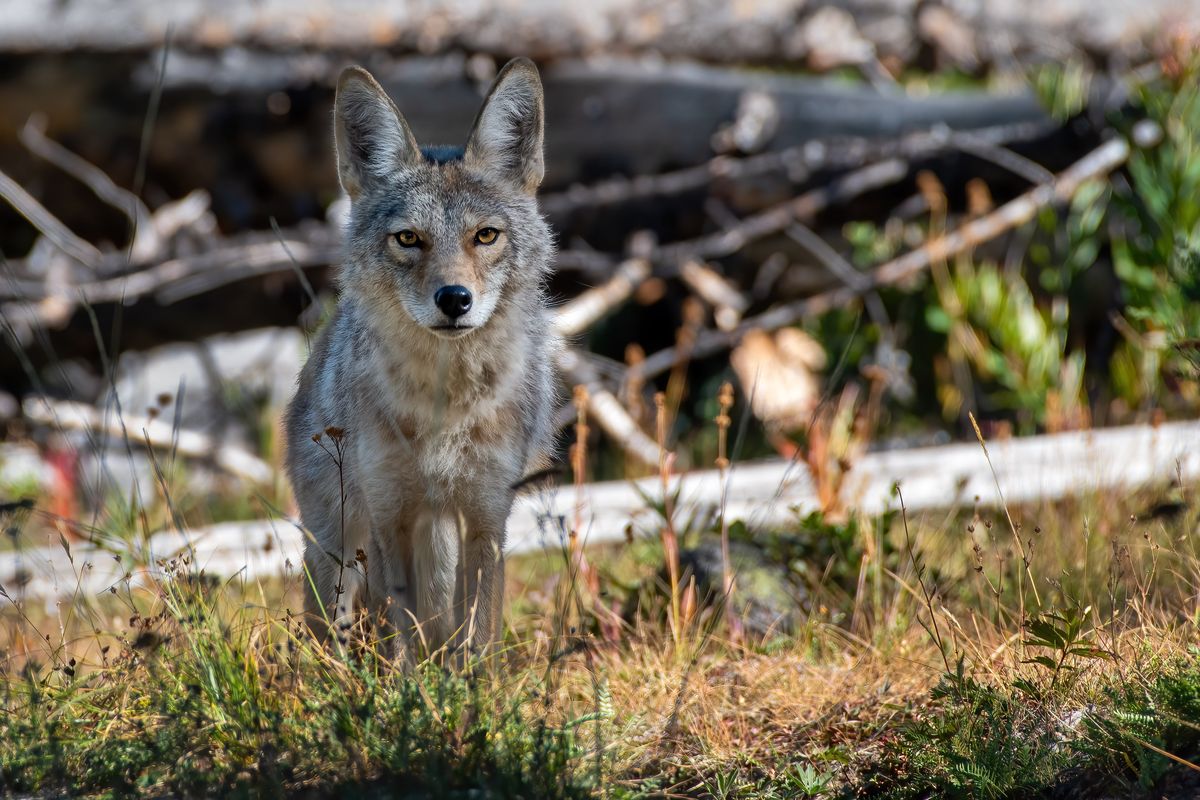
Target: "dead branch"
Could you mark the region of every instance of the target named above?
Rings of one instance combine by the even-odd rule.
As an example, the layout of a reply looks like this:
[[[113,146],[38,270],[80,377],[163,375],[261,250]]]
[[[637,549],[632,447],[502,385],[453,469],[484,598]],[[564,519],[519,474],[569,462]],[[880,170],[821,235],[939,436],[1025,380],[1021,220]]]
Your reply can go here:
[[[581,208],[618,204],[632,200],[674,195],[702,188],[717,180],[734,180],[781,172],[785,172],[791,180],[798,182],[806,179],[814,168],[825,165],[819,156],[826,149],[809,146],[797,146],[742,158],[725,155],[717,156],[702,164],[660,174],[611,178],[588,185],[575,185],[564,191],[547,194],[538,199],[543,212],[552,216],[565,214]]]
[[[1032,184],[1047,182],[1053,179],[1053,173],[1034,161],[1002,145],[977,138],[967,133],[956,135],[956,147],[960,150],[990,162],[1014,174],[1024,178]]]
[[[617,306],[625,301],[650,274],[650,263],[643,258],[632,258],[622,263],[607,282],[582,293],[556,310],[554,318],[554,328],[560,335],[571,336],[580,334]]]
[[[7,174],[0,171],[0,196],[28,221],[51,242],[63,252],[87,266],[94,267],[102,258],[100,251],[87,241],[79,237]]]
[[[563,350],[558,357],[558,368],[571,384],[587,386],[589,397],[589,413],[607,435],[623,450],[633,458],[649,467],[657,469],[661,455],[659,445],[645,434],[616,397],[604,387],[596,370],[581,354],[573,350]]]
[[[845,286],[779,306],[745,320],[733,331],[703,331],[689,349],[692,358],[701,358],[729,348],[751,330],[772,330],[792,324],[806,317],[823,313],[856,300],[867,291],[910,279],[932,265],[962,253],[1032,219],[1044,207],[1069,200],[1085,182],[1107,174],[1124,163],[1130,152],[1129,142],[1117,137],[1098,147],[1057,176],[1053,182],[1043,183],[986,215],[970,221],[949,233],[926,242],[923,246],[881,265],[867,275],[869,280],[856,286]],[[669,370],[678,362],[677,348],[670,347],[656,353],[630,369],[631,376],[643,381]],[[1153,140],[1144,127],[1154,123],[1142,122],[1135,131],[1135,136]]]
[[[749,306],[749,302],[728,279],[703,262],[690,260],[680,265],[680,279],[714,309],[714,317],[719,329],[730,330],[737,326],[743,314]]]
[[[855,268],[819,235],[803,224],[796,222],[788,226],[786,233],[789,238],[799,244],[815,258],[835,277],[848,286],[865,290],[870,285],[870,278]]]
[[[978,151],[993,159],[999,159],[996,150],[1004,150],[1003,145],[1037,138],[1049,131],[1045,122],[1017,122],[997,125],[970,131],[954,131],[944,127],[910,133],[898,138],[839,137],[823,141],[812,141],[778,150],[741,157],[718,155],[701,164],[658,174],[614,177],[587,185],[575,185],[563,191],[545,194],[539,200],[542,210],[552,216],[566,214],[584,208],[617,204],[635,200],[674,195],[701,189],[714,182],[743,180],[782,172],[794,183],[805,182],[816,170],[843,170],[889,158],[915,158],[943,148]],[[1004,165],[1020,173],[1022,165],[1013,166],[1011,160]],[[1029,161],[1006,149],[1014,160]]]
[[[104,171],[45,135],[45,117],[35,116],[29,119],[18,135],[22,144],[31,152],[49,162],[86,185],[102,201],[118,210],[130,220],[133,238],[129,248],[129,259],[135,263],[144,263],[162,255],[164,244],[152,222],[151,213],[143,201],[134,194],[116,185]]]
[[[827,185],[810,190],[787,202],[745,218],[737,225],[714,234],[658,247],[653,254],[653,260],[665,265],[664,274],[670,275],[688,260],[720,258],[736,252],[750,242],[781,231],[797,219],[809,220],[829,207],[898,181],[908,175],[908,162],[893,158],[858,169],[839,177]]]
[[[235,477],[260,484],[273,480],[275,473],[270,465],[242,449],[217,443],[208,436],[197,431],[179,429],[161,419],[126,414],[121,416],[103,414],[93,406],[78,402],[53,400],[45,397],[30,397],[23,403],[23,413],[28,422],[62,431],[95,432],[115,441],[127,441],[132,444],[147,444],[156,449],[171,451],[188,458],[209,459],[220,469]]]
[[[245,243],[226,241],[212,251],[164,260],[133,271],[125,253],[103,254],[73,233],[12,180],[0,173],[0,192],[67,254],[111,277],[77,286],[74,300],[87,303],[130,302],[152,293],[161,303],[170,304],[248,278],[337,262],[341,252],[339,232],[331,225],[312,224],[287,232],[287,240],[264,244],[253,234]],[[698,167],[625,181],[615,180],[542,198],[543,207],[593,200],[611,202],[647,193],[681,191],[717,176],[748,177],[782,169],[799,170],[863,162],[873,155],[890,153],[912,156],[952,147],[962,134],[939,129],[906,135],[897,142],[880,143],[860,138],[808,143],[804,146],[738,159],[722,156]],[[903,178],[908,168],[901,158],[891,158],[850,172],[830,183],[711,235],[651,248],[645,255],[666,277],[675,274],[682,263],[728,256],[749,242],[780,231],[793,221],[809,219],[825,209]],[[85,183],[104,201],[122,210],[136,222],[133,262],[163,257],[163,242],[207,212],[207,194],[193,194],[150,215],[150,225],[143,217],[144,203],[114,184],[102,171],[49,139],[32,120],[20,134],[27,147]],[[619,262],[617,255],[592,251],[568,250],[559,252],[555,268],[607,278]],[[982,146],[1028,138],[1045,132],[1045,122],[1019,122],[972,131],[969,140]],[[0,285],[0,297],[13,300],[39,301],[60,292],[32,279],[11,279]],[[19,260],[11,262],[17,276],[30,273]]]
[[[182,230],[194,228],[202,223],[211,208],[211,197],[205,189],[195,189],[180,199],[166,202],[152,213],[151,222],[160,239],[167,241]],[[215,220],[211,220],[208,227],[215,228]]]
[[[91,304],[133,301],[152,294],[163,303],[168,304],[247,278],[293,269],[293,258],[302,267],[317,266],[330,263],[338,258],[342,249],[331,233],[317,235],[325,226],[313,226],[314,233],[303,237],[295,236],[278,240],[258,234],[241,238],[248,240],[245,244],[227,244],[200,254],[173,258],[144,269],[76,287],[72,299]],[[34,301],[45,299],[50,293],[41,281],[15,279],[4,282],[0,291],[12,299]]]

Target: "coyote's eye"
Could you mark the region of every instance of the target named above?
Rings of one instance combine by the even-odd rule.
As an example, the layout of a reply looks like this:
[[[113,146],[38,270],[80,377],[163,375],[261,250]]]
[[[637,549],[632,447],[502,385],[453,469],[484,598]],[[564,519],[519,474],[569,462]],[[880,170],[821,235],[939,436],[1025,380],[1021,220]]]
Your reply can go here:
[[[495,242],[499,233],[496,228],[486,227],[479,230],[475,235],[475,239],[476,243],[484,245],[489,245]]]
[[[408,229],[400,231],[394,235],[397,243],[404,247],[415,247],[419,246],[421,242],[420,237],[414,232]]]

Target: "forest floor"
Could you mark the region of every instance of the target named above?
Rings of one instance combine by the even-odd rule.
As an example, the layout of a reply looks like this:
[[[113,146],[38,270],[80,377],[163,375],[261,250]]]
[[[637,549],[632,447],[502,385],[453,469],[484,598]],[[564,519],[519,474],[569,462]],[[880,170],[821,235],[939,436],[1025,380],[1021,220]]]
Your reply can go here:
[[[410,671],[398,670],[368,631],[345,648],[317,646],[299,624],[303,575],[263,582],[209,580],[181,558],[166,566],[172,577],[153,585],[118,585],[99,597],[79,596],[47,606],[2,590],[3,714],[0,718],[0,783],[7,792],[51,796],[344,796],[350,791],[373,797],[1194,797],[1200,753],[1199,556],[1194,487],[1162,486],[1041,505],[909,515],[898,510],[874,518],[813,515],[752,538],[736,521],[729,526],[737,575],[732,604],[706,602],[704,552],[719,536],[663,516],[662,531],[674,531],[682,543],[681,574],[673,594],[660,538],[634,536],[623,546],[517,557],[510,562],[504,648],[466,673],[441,651]]]

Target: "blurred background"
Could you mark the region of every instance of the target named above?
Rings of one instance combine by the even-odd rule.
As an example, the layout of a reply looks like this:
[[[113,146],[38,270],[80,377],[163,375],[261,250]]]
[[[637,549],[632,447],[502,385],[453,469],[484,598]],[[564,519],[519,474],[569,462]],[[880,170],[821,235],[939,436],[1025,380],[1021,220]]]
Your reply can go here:
[[[547,102],[547,173],[541,204],[558,237],[560,254],[550,287],[572,347],[563,361],[561,462],[566,465],[576,385],[592,397],[586,480],[644,476],[658,470],[659,442],[674,450],[676,471],[712,466],[719,455],[804,461],[832,503],[841,477],[864,452],[974,439],[971,414],[989,439],[1193,417],[1200,401],[1196,376],[1200,187],[1197,15],[1192,0],[974,0],[816,0],[473,2],[76,2],[0,1],[0,369],[0,498],[47,497],[64,519],[92,514],[133,485],[154,495],[156,448],[188,459],[187,491],[175,512],[199,523],[291,508],[278,475],[278,420],[314,332],[332,306],[345,206],[335,178],[330,119],[333,85],[342,66],[361,62],[383,82],[423,143],[462,143],[488,83],[508,57],[527,54],[542,68]],[[730,382],[733,424],[727,453],[720,442],[721,386]],[[255,501],[228,489],[230,479],[264,485]],[[144,431],[150,448],[129,448],[129,431]]]

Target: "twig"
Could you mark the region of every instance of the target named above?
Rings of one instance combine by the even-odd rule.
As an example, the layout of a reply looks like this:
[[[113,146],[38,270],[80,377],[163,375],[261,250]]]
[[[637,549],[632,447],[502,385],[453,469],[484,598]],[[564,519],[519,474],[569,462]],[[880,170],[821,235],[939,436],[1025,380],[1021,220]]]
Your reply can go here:
[[[102,201],[118,210],[128,218],[133,228],[133,240],[130,246],[130,259],[135,263],[144,263],[162,255],[163,242],[153,224],[150,211],[138,196],[116,185],[105,172],[70,150],[45,135],[45,118],[40,115],[31,116],[18,135],[21,142],[32,153],[49,162],[86,185]]]
[[[576,351],[564,350],[557,359],[559,368],[571,383],[585,386],[589,394],[589,414],[606,434],[631,457],[648,466],[657,468],[659,464],[659,446],[644,433],[615,396],[602,385],[595,368]]]
[[[731,330],[737,325],[750,303],[732,283],[705,263],[690,259],[680,266],[680,277],[694,292],[714,309],[715,322],[721,330]]]
[[[278,242],[288,259],[294,273],[309,299],[310,305],[318,305],[318,298],[313,287],[290,249],[276,218],[273,215],[270,219],[270,224]]]
[[[802,223],[794,222],[788,226],[785,232],[788,237],[799,244],[826,267],[828,271],[846,285],[858,289],[867,289],[871,278],[854,267],[819,235]]]
[[[644,259],[632,258],[622,263],[607,283],[588,290],[558,308],[554,316],[554,328],[561,336],[572,336],[581,333],[628,298],[650,274],[650,263]]]
[[[652,260],[666,265],[663,274],[669,275],[688,260],[719,258],[738,251],[750,242],[781,231],[798,219],[807,221],[832,206],[901,180],[908,172],[908,163],[901,159],[892,158],[855,170],[837,178],[830,184],[810,190],[789,201],[745,218],[737,225],[717,233],[690,240],[660,246],[652,253]]]
[[[872,290],[870,277],[859,271],[834,249],[821,236],[797,221],[788,227],[786,233],[791,239],[799,244],[822,263],[833,275],[850,288],[863,291],[866,307],[872,321],[886,331],[890,324],[886,309],[877,291]]]
[[[842,287],[782,305],[745,320],[733,331],[704,331],[691,346],[692,358],[701,358],[732,347],[750,330],[773,330],[790,325],[808,316],[816,315],[846,305],[871,289],[895,284],[918,275],[934,263],[947,260],[1032,219],[1039,210],[1053,203],[1069,200],[1085,182],[1104,175],[1120,166],[1128,157],[1130,150],[1127,140],[1118,138],[1109,141],[1092,151],[1060,174],[1053,182],[1040,184],[989,214],[967,222],[952,232],[929,241],[920,247],[888,262],[865,274],[870,281],[857,287]],[[638,379],[645,380],[671,369],[678,359],[676,348],[670,347],[655,353],[629,372],[636,370]],[[1149,135],[1142,129],[1136,136]],[[1154,123],[1138,123],[1140,127]]]
[[[565,191],[543,195],[539,203],[546,214],[561,215],[582,208],[616,204],[633,200],[677,194],[702,188],[717,180],[737,180],[785,171],[789,179],[796,183],[806,180],[816,169],[842,169],[892,156],[914,156],[939,148],[996,147],[1005,142],[1029,140],[1045,133],[1048,125],[1040,123],[1015,123],[966,132],[945,129],[912,133],[897,140],[884,141],[863,137],[849,137],[809,142],[779,150],[738,158],[721,154],[702,164],[660,174],[610,178],[590,185],[575,185]]]
[[[1053,173],[1038,163],[996,143],[976,138],[968,133],[955,136],[955,146],[960,150],[995,164],[1012,173],[1026,179],[1033,185],[1053,180]]]
[[[699,177],[725,174],[736,177],[775,172],[783,166],[802,163],[810,167],[842,168],[882,159],[846,173],[828,185],[807,192],[783,204],[751,216],[715,234],[660,246],[645,255],[660,268],[655,271],[665,277],[673,276],[681,264],[691,259],[705,260],[730,255],[749,242],[779,232],[796,220],[808,220],[830,207],[902,179],[908,172],[908,161],[942,150],[971,148],[998,158],[992,149],[1003,143],[1031,139],[1048,131],[1046,123],[1020,123],[964,133],[943,128],[909,134],[898,141],[881,144],[865,138],[811,143],[797,148],[738,159],[721,156],[704,165],[661,175],[630,179],[613,179],[590,188],[578,186],[561,195],[546,195],[541,201],[543,209],[562,210],[569,206],[611,202],[664,193],[676,187],[693,188],[703,184]],[[608,274],[616,260],[611,254],[569,250],[560,252],[556,268],[578,270],[590,275]],[[1006,164],[1011,168],[1021,169],[1010,160]],[[1009,150],[1013,160],[1022,158]]]
[[[87,241],[80,238],[7,174],[0,171],[0,197],[6,201],[50,241],[63,252],[80,262],[93,268],[102,258],[100,251]]]
[[[286,238],[278,241],[257,241],[247,244],[223,246],[200,254],[170,259],[140,270],[79,286],[74,299],[91,304],[134,301],[154,293],[160,302],[169,304],[240,280],[294,269],[296,264],[306,267],[333,263],[340,253],[340,246],[329,240],[313,242],[297,238]],[[0,284],[0,296],[27,301],[38,301],[54,295],[39,281],[14,279]]]
[[[202,189],[196,189],[179,199],[165,203],[152,212],[151,219],[157,234],[161,239],[169,239],[181,230],[194,227],[204,218],[211,206],[211,197],[207,191]]]
[[[725,155],[717,156],[702,164],[660,174],[610,178],[590,185],[576,185],[562,192],[547,194],[540,199],[541,208],[546,214],[556,215],[568,213],[579,208],[617,204],[637,199],[678,194],[703,187],[716,180],[747,178],[786,170],[793,181],[804,180],[814,166],[824,166],[825,159],[813,158],[818,151],[812,147],[796,146],[773,152],[763,153],[743,158],[736,158]]]

